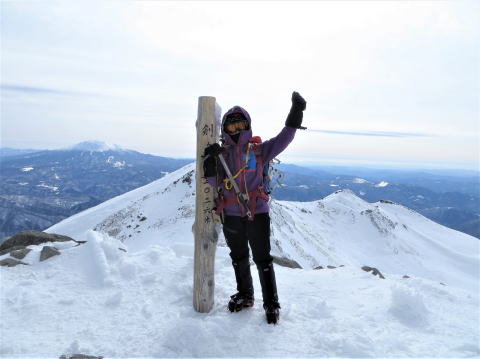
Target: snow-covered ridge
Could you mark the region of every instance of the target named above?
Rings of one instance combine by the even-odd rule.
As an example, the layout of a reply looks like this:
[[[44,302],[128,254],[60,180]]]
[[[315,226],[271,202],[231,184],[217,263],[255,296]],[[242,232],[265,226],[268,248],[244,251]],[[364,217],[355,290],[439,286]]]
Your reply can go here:
[[[368,203],[348,190],[340,190],[318,201],[306,202],[272,201],[271,206],[272,230],[272,255],[294,260],[304,268],[312,268],[329,265],[375,266],[384,271],[401,275],[416,275],[433,280],[469,288],[479,278],[475,274],[480,260],[473,254],[479,251],[479,241],[465,234],[440,225],[407,208],[389,201]],[[134,242],[136,247],[143,249],[154,243],[170,243],[174,240],[189,243],[194,240],[190,230],[194,220],[195,192],[195,162],[145,186],[112,199],[69,218],[48,229],[48,232],[64,234],[77,238],[92,228],[116,238],[127,244]],[[179,238],[177,233],[183,233],[185,237]],[[224,245],[222,233],[219,242]]]

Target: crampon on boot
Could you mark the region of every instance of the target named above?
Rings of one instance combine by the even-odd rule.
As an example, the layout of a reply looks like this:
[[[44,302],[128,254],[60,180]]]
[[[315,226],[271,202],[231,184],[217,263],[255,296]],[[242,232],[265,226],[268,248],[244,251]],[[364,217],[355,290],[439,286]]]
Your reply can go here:
[[[265,312],[268,325],[269,324],[276,324],[279,320],[279,309],[281,308],[278,302],[275,302],[271,304],[265,304],[263,305]]]
[[[254,303],[254,299],[252,295],[239,293],[235,293],[237,294],[232,295],[230,300],[228,304],[228,308],[230,312],[236,312],[240,311],[244,308],[248,308],[253,307]]]
[[[236,280],[237,284],[237,293],[231,296],[231,298],[228,304],[228,308],[230,312],[237,312],[247,307],[252,307],[254,303],[254,291],[253,287],[251,274],[250,269],[250,265],[249,256],[237,260],[233,260],[232,263],[235,273]]]

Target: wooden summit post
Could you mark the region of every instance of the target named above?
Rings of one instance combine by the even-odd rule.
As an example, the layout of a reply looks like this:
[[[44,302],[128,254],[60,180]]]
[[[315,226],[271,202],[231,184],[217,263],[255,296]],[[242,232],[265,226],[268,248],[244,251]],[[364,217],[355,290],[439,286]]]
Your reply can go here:
[[[203,163],[203,157],[205,146],[218,142],[220,130],[220,119],[221,109],[216,103],[215,97],[199,96],[198,111],[198,116],[196,124],[197,136],[196,175],[196,207],[195,222],[193,228],[195,244],[194,263],[194,286],[193,305],[196,311],[203,313],[207,313],[212,309],[214,302],[214,264],[216,247],[218,239],[218,233],[216,227],[219,218],[211,211],[214,207],[215,192],[214,188],[210,186],[204,176]]]

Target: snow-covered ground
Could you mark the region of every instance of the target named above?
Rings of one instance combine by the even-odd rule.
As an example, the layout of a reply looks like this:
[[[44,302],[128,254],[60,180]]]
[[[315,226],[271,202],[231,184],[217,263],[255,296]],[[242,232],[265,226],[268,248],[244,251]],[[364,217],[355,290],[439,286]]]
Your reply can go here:
[[[252,309],[232,314],[227,311],[226,304],[236,287],[228,251],[220,239],[215,262],[215,306],[209,314],[200,314],[193,310],[193,237],[191,232],[195,184],[192,164],[147,185],[73,216],[50,228],[48,232],[68,235],[88,243],[75,247],[68,242],[54,244],[62,253],[43,262],[37,260],[42,246],[34,247],[24,260],[29,266],[1,267],[1,320],[0,357],[46,357],[51,358],[78,353],[103,356],[107,358],[149,357],[480,357],[479,334],[479,240],[441,226],[404,207],[390,203],[370,204],[348,192],[339,192],[319,201],[304,203],[278,201],[272,205],[272,246],[274,254],[296,260],[305,269],[292,269],[276,265],[278,291],[282,307],[280,323],[276,326],[266,324],[261,306],[261,291],[254,264],[252,268],[257,302]],[[377,267],[387,279],[381,279],[360,269],[362,265]],[[314,270],[315,265],[333,265],[338,268]]]

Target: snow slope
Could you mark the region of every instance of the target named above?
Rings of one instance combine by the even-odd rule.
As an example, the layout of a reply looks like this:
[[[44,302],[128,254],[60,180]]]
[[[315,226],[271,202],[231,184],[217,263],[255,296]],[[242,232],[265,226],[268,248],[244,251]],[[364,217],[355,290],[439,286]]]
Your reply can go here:
[[[227,247],[218,246],[215,265],[215,306],[209,314],[196,313],[192,306],[193,268],[193,240],[191,229],[193,222],[194,168],[191,164],[152,183],[73,216],[50,228],[48,232],[65,234],[88,243],[75,247],[68,243],[55,243],[63,254],[38,263],[39,248],[34,247],[24,260],[31,266],[1,267],[1,319],[0,357],[56,357],[78,353],[103,356],[107,358],[146,357],[341,357],[466,357],[479,356],[478,240],[438,225],[403,207],[389,203],[368,204],[349,192],[341,192],[312,203],[276,202],[272,206],[274,253],[297,260],[305,269],[293,269],[276,266],[279,296],[282,307],[280,325],[270,326],[265,323],[258,278],[252,265],[257,304],[250,310],[232,314],[226,311],[227,298],[234,292],[235,284]],[[359,265],[377,266],[385,276],[384,280],[360,270]],[[345,265],[334,269],[312,270],[318,264]]]
[[[471,236],[442,226],[403,206],[386,201],[371,204],[356,196],[353,192],[346,190],[334,193],[320,201],[303,202],[273,201],[271,205],[272,229],[272,251],[274,255],[295,260],[304,268],[311,269],[320,266],[332,265],[371,266],[387,272],[404,275],[416,275],[450,285],[466,288],[478,287],[479,241]],[[194,165],[190,164],[177,171],[149,184],[73,216],[49,228],[46,232],[59,233],[80,239],[88,229],[95,229],[123,241],[134,251],[147,249],[153,244],[191,247],[193,241],[191,231],[194,219],[195,191]],[[225,244],[222,236],[219,244]],[[176,243],[171,243],[173,235]]]
[[[303,268],[313,268],[319,265],[348,265],[360,267],[366,265],[394,274],[414,275],[445,283],[449,285],[478,290],[479,266],[479,242],[476,238],[440,225],[407,208],[389,201],[383,201],[371,204],[356,196],[353,192],[346,190],[334,193],[319,201],[309,202],[290,202],[276,201],[272,206],[273,237],[276,245],[276,252],[299,262]]]

